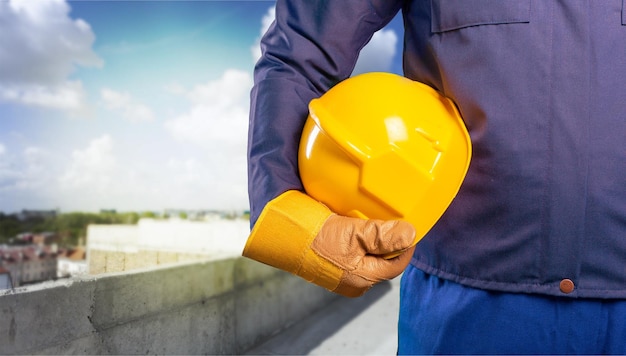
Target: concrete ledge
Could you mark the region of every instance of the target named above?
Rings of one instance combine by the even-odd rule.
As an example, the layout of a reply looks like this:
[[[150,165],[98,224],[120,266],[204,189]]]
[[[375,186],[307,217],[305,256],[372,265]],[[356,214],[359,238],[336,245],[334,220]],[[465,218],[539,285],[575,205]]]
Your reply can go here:
[[[0,292],[0,354],[228,354],[241,353],[335,299],[335,295],[287,273],[244,258],[229,258],[213,261],[173,265],[127,273],[110,274],[52,282]]]

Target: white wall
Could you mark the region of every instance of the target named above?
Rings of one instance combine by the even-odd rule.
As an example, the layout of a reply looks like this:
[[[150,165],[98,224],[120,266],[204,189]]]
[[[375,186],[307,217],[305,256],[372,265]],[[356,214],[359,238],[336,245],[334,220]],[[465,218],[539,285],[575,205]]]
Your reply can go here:
[[[229,220],[191,221],[176,219],[163,220],[147,219],[140,219],[137,225],[89,225],[88,230],[87,243],[88,249],[94,249],[106,251],[127,252],[135,252],[139,250],[148,250],[181,252],[197,254],[236,256],[240,255],[249,234],[249,221],[244,219]]]

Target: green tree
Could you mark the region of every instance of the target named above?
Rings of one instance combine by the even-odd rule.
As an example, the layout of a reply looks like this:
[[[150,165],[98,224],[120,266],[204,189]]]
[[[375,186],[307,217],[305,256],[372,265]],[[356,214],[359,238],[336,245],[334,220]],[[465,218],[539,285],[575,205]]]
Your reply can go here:
[[[5,213],[0,213],[0,244],[4,243],[8,243],[10,239],[14,237],[21,232],[21,227],[19,221],[16,217],[7,215],[3,214]]]
[[[154,212],[150,211],[145,211],[141,213],[141,217],[144,218],[157,218],[156,214]]]

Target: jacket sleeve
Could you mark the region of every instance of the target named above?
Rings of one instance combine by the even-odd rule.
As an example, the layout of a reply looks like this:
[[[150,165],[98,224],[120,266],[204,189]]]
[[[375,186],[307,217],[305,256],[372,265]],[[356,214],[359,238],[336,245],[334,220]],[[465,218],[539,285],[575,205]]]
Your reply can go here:
[[[297,155],[302,128],[308,115],[308,104],[311,99],[318,97],[338,82],[350,76],[361,50],[371,38],[374,33],[386,25],[395,15],[401,6],[401,0],[278,0],[276,4],[276,19],[262,39],[261,44],[262,56],[255,68],[254,85],[251,92],[250,121],[248,141],[248,184],[251,214],[250,218],[252,227],[268,202],[288,190],[303,190],[298,172]]]

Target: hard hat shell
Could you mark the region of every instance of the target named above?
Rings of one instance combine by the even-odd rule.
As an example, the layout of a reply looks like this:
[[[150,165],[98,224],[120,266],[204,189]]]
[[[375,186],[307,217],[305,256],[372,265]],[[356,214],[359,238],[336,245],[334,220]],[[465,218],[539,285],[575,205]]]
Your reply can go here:
[[[423,237],[442,215],[456,195],[468,169],[471,157],[471,142],[463,121],[454,103],[443,95],[426,85],[395,74],[375,72],[358,75],[340,82],[320,97],[309,103],[309,116],[304,126],[299,149],[299,173],[307,194],[328,206],[335,213],[346,216],[383,220],[400,219],[412,223],[419,238]]]

